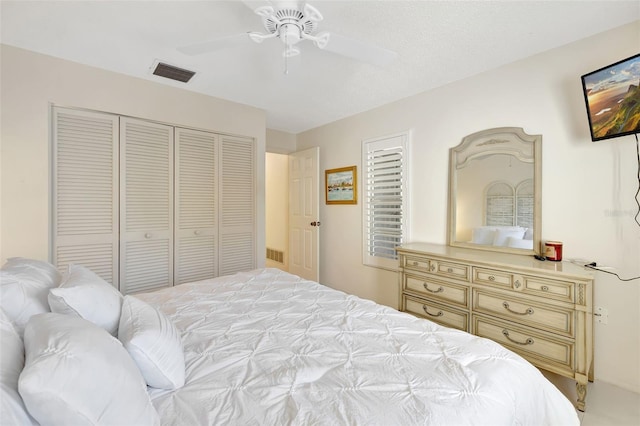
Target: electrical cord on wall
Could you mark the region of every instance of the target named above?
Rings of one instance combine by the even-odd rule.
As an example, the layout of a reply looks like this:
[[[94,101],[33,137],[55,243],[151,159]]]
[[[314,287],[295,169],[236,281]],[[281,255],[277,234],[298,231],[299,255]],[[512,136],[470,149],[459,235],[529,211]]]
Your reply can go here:
[[[589,264],[585,264],[584,267],[595,270],[601,272],[607,273],[615,276],[621,281],[626,282],[635,280],[640,279],[640,276],[629,278],[621,278],[617,273],[609,271],[604,270],[597,267],[595,262],[593,262]]]
[[[639,197],[640,193],[640,143],[638,138],[638,134],[636,132],[635,136],[636,142],[636,148],[638,167],[637,175],[638,183],[638,188],[635,194],[634,200],[638,206],[638,211],[634,218],[635,222],[640,226],[640,201]],[[592,262],[583,266],[600,272],[608,273],[615,276],[621,281],[626,282],[640,279],[640,276],[629,278],[622,278],[616,273],[598,268],[596,262]]]
[[[638,166],[637,176],[638,182],[638,188],[634,197],[635,201],[638,206],[638,211],[634,218],[635,222],[640,226],[640,202],[639,198],[640,192],[640,143],[638,139],[638,135],[636,132],[635,136],[636,142],[636,147]]]

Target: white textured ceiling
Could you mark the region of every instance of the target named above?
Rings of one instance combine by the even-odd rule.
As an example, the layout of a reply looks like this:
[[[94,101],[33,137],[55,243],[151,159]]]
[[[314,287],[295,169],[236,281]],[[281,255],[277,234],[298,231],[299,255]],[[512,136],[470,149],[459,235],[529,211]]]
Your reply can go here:
[[[251,31],[264,31],[261,20],[245,3],[237,1],[2,1],[0,5],[2,43],[133,76],[265,109],[269,128],[296,133],[506,64],[640,19],[640,1],[330,1],[318,0],[310,1],[324,16],[317,29],[372,43],[399,53],[397,60],[384,69],[318,49],[307,40],[299,44],[303,53],[289,63],[289,73],[285,76],[281,42],[275,38],[258,45],[248,40],[238,46],[197,56],[188,56],[178,51],[178,47]],[[197,75],[187,85],[152,75],[150,69],[155,60],[197,71]]]

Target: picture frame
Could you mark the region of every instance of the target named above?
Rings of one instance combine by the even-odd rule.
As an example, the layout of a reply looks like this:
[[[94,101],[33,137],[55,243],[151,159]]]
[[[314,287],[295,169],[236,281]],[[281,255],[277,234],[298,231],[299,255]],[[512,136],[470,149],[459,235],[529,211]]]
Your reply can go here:
[[[349,167],[345,167],[325,170],[325,194],[326,204],[357,204],[357,166],[351,166]]]

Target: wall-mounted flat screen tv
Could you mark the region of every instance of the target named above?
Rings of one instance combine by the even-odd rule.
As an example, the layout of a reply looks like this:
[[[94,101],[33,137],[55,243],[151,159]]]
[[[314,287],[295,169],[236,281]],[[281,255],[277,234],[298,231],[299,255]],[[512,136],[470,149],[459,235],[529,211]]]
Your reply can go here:
[[[597,141],[631,134],[640,133],[640,54],[639,54],[581,76],[592,141]]]

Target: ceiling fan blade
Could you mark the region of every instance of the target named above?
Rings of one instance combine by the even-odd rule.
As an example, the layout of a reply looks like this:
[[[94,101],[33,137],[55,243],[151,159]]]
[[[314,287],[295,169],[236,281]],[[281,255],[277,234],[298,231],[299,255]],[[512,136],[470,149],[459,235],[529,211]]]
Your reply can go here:
[[[197,55],[240,45],[250,40],[248,33],[239,34],[228,36],[205,42],[190,45],[176,48],[177,50],[187,55]]]
[[[380,67],[385,67],[395,60],[399,56],[396,52],[368,43],[353,39],[334,33],[330,33],[329,39],[324,49],[325,50],[350,58]]]

